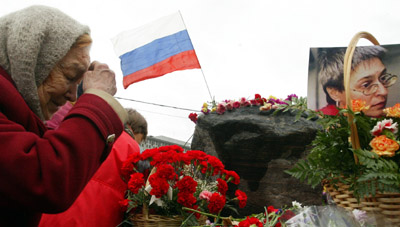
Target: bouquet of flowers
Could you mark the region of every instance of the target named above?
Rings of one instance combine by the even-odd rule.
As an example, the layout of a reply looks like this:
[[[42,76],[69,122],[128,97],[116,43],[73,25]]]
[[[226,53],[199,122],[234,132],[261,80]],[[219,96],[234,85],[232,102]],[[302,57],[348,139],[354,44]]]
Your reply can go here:
[[[320,116],[318,122],[322,126],[315,139],[312,143],[312,149],[306,159],[298,162],[292,169],[287,171],[287,173],[303,181],[306,181],[314,187],[322,183],[327,182],[337,188],[341,184],[347,185],[349,190],[353,193],[354,197],[358,200],[368,197],[374,197],[378,193],[400,193],[400,173],[399,166],[400,162],[399,147],[400,137],[398,126],[400,119],[400,104],[384,109],[386,116],[378,118],[372,118],[365,115],[362,111],[368,108],[362,100],[352,100],[352,108],[341,109],[338,115],[334,116],[323,115],[322,113],[307,110],[308,114],[313,112],[313,116]],[[358,140],[360,148],[356,149],[352,146],[351,133],[351,124],[353,121],[356,125]],[[354,119],[350,123],[349,119]]]
[[[259,94],[255,94],[253,99],[249,99],[242,97],[238,100],[224,100],[218,103],[214,101],[210,103],[204,102],[200,112],[204,115],[207,115],[211,113],[215,113],[219,115],[223,115],[227,111],[232,111],[239,108],[247,107],[258,106],[260,111],[267,111],[285,108],[288,104],[294,109],[294,103],[303,103],[305,99],[300,97],[294,94],[288,95],[286,99],[281,99],[274,96],[269,96],[269,98],[264,98]],[[198,115],[197,113],[190,113],[188,118],[195,123],[197,123]]]
[[[239,184],[240,180],[239,176],[233,171],[226,170],[222,162],[214,156],[208,155],[202,151],[194,150],[185,151],[180,146],[174,145],[171,146],[165,146],[146,150],[141,153],[137,152],[129,156],[122,166],[123,179],[128,183],[128,189],[126,192],[126,198],[123,202],[127,209],[126,213],[129,217],[136,213],[141,213],[144,208],[150,214],[154,214],[172,217],[177,215],[184,220],[184,224],[193,225],[198,224],[201,214],[211,215],[218,218],[224,207],[235,210],[234,206],[229,202],[238,202],[239,207],[242,208],[246,205],[247,197],[245,193],[236,189],[235,196],[229,200],[228,193],[228,184]]]

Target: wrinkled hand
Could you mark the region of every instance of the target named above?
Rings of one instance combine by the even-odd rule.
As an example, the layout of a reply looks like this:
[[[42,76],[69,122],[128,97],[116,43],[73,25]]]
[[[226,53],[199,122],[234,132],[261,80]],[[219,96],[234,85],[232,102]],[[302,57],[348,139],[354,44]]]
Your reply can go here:
[[[105,91],[113,96],[116,92],[117,91],[115,78],[115,73],[111,70],[109,68],[107,64],[102,63],[95,61],[90,64],[89,71],[88,71],[84,74],[83,81],[83,91],[85,91],[90,88],[93,88]]]

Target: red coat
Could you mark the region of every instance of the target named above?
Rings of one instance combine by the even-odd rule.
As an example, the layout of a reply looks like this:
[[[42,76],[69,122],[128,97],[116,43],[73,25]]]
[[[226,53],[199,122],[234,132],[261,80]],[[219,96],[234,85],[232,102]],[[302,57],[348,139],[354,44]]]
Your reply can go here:
[[[124,211],[118,202],[123,201],[127,185],[121,178],[121,168],[122,164],[131,153],[140,151],[139,145],[136,142],[129,134],[123,132],[114,145],[110,154],[90,181],[74,203],[68,210],[62,213],[52,215],[44,214],[39,225],[41,227],[114,227],[120,224],[123,220]]]
[[[45,212],[52,213],[61,212],[65,210],[71,205],[98,168],[101,162],[109,153],[111,146],[106,143],[107,137],[112,134],[119,136],[124,128],[120,119],[113,109],[101,98],[95,95],[89,94],[82,95],[79,100],[71,110],[58,130],[47,130],[43,123],[29,108],[13,84],[11,78],[4,70],[0,68],[0,196],[0,226],[36,226],[39,222],[41,214]]]

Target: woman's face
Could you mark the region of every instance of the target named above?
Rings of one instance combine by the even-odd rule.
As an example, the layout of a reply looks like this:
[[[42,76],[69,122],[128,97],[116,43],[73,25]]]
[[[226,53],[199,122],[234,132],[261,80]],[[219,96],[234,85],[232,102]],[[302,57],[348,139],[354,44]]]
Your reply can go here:
[[[90,63],[89,50],[90,47],[84,47],[82,48],[72,48],[67,54],[58,64],[62,67],[55,66],[49,75],[38,89],[38,93],[42,111],[45,119],[49,120],[56,111],[68,101],[76,101],[77,86],[82,79],[84,74],[88,69]]]
[[[382,62],[379,58],[373,58],[362,62],[358,65],[354,69],[351,74],[349,87],[350,87],[351,100],[360,99],[365,101],[369,109],[363,112],[368,116],[375,117],[381,116],[386,105],[387,100],[388,90],[382,83],[380,79],[382,75],[386,74],[386,68]],[[372,88],[370,87],[375,85],[376,91],[368,95],[368,88]],[[371,89],[370,90],[375,90],[375,89]]]

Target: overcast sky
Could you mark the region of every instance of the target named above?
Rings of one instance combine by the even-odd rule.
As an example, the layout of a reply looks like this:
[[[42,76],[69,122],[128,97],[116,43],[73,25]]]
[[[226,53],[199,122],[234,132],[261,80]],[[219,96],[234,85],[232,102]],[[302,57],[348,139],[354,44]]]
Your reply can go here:
[[[56,7],[91,28],[94,41],[90,58],[106,63],[116,72],[118,89],[116,96],[141,101],[196,110],[200,110],[203,103],[211,100],[205,81],[206,80],[212,95],[217,102],[227,99],[252,98],[258,93],[267,98],[271,95],[282,98],[294,93],[303,97],[307,96],[307,87],[309,47],[347,46],[354,34],[360,31],[367,31],[374,35],[381,44],[400,44],[400,1],[392,0],[373,1],[369,0],[337,0],[333,1],[313,0],[278,0],[148,0],[100,0],[96,1],[76,0],[3,0],[0,9],[0,16],[34,4],[40,4]],[[120,32],[138,27],[164,16],[180,10],[202,68],[171,73],[161,77],[133,84],[125,90],[122,85],[122,74],[119,63],[119,59],[114,53],[111,39]],[[194,132],[195,125],[187,117],[192,112],[123,100],[119,100],[123,106],[135,108],[144,115],[149,124],[149,135],[156,136],[161,135],[184,141],[188,140]],[[368,41],[361,41],[360,45],[370,44]]]

